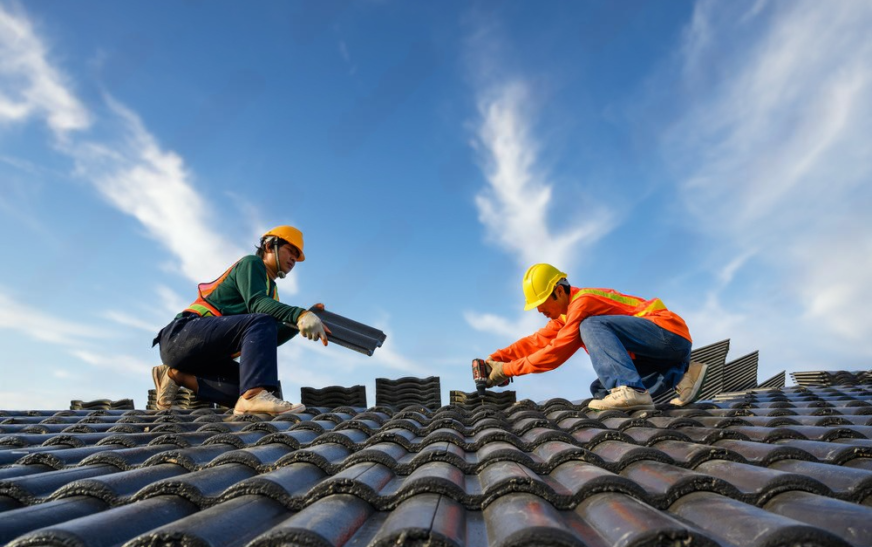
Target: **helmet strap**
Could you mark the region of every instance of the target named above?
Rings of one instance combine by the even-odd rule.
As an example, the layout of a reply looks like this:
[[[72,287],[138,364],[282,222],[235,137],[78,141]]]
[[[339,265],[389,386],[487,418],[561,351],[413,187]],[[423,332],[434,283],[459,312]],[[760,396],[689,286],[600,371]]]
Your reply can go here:
[[[272,246],[275,258],[276,272],[277,278],[282,279],[286,278],[286,274],[281,268],[279,262],[279,251],[280,245],[278,245],[278,239],[273,237]]]

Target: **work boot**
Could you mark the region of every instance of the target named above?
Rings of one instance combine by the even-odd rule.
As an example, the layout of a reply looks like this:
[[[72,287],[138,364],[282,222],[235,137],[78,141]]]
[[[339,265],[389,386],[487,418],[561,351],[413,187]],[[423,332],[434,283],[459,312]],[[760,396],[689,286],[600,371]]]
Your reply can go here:
[[[174,408],[179,408],[174,404],[179,389],[179,385],[169,377],[169,367],[165,365],[160,365],[152,368],[152,375],[156,391],[155,402],[157,410],[166,410]]]
[[[295,404],[282,400],[275,396],[267,390],[263,390],[256,395],[248,399],[240,397],[237,402],[234,409],[234,415],[255,414],[263,414],[276,415],[286,413],[301,413],[307,408],[302,404]]]
[[[626,386],[620,386],[610,390],[610,393],[602,399],[597,399],[593,400],[588,404],[588,408],[595,411],[614,410],[630,411],[635,410],[654,410],[655,408],[652,398],[647,390],[640,392],[633,388]]]
[[[675,388],[678,396],[669,401],[670,405],[681,406],[694,402],[699,398],[702,386],[705,378],[708,365],[704,363],[695,362],[691,362],[687,371]]]

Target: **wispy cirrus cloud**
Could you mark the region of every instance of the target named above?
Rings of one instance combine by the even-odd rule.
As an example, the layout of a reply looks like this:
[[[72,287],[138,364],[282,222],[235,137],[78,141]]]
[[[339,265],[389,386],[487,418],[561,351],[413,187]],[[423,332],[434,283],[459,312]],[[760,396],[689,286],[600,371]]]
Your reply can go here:
[[[193,176],[180,155],[162,147],[135,112],[108,95],[104,96],[107,115],[101,118],[94,115],[77,96],[64,71],[51,62],[49,49],[23,10],[0,8],[0,122],[21,123],[33,119],[44,121],[56,136],[58,149],[74,161],[76,175],[89,182],[108,203],[139,221],[149,236],[170,252],[174,259],[175,269],[190,280],[202,282],[217,277],[226,267],[245,253],[242,248],[221,235],[219,227],[208,217],[212,208],[193,183]]]
[[[590,200],[574,219],[560,223],[560,228],[554,228],[554,195],[556,184],[541,160],[541,150],[548,145],[536,130],[536,121],[542,98],[533,92],[533,80],[507,71],[505,45],[498,24],[492,20],[481,18],[468,39],[468,61],[474,89],[478,117],[470,125],[475,129],[472,145],[478,154],[479,163],[486,184],[475,197],[478,219],[484,228],[486,240],[516,260],[518,281],[530,265],[542,262],[550,263],[569,272],[574,271],[582,252],[610,232],[617,223],[615,216],[606,205]],[[531,333],[542,320],[533,314],[526,314],[513,319],[467,310],[464,314],[465,321],[474,329],[482,332],[515,337]]]
[[[113,118],[106,123],[112,126],[112,141],[82,141],[64,148],[75,161],[77,175],[91,182],[107,201],[121,211],[137,219],[152,238],[171,252],[178,264],[178,271],[190,280],[202,282],[215,278],[234,261],[245,254],[244,250],[220,235],[220,231],[209,218],[210,206],[192,182],[192,176],[182,157],[172,151],[163,149],[135,112],[107,96],[106,101]]]
[[[537,160],[542,145],[533,129],[532,113],[527,105],[536,103],[526,84],[519,80],[505,83],[496,83],[478,94],[478,110],[481,118],[477,127],[476,142],[487,185],[475,198],[479,219],[485,228],[488,240],[516,258],[523,269],[537,262],[548,262],[570,270],[579,251],[598,240],[612,228],[611,216],[605,207],[596,208],[579,215],[584,221],[574,223],[562,230],[553,229],[549,222],[554,186]]]
[[[706,1],[697,4],[681,50],[681,83],[686,91],[684,113],[668,134],[664,151],[681,179],[680,191],[696,225],[715,241],[716,251],[740,257],[721,272],[706,306],[709,310],[743,267],[753,265],[757,280],[741,304],[735,301],[730,316],[738,311],[750,323],[760,322],[768,334],[779,324],[786,331],[780,339],[796,344],[797,332],[806,332],[805,349],[822,351],[830,337],[857,344],[851,349],[872,356],[872,326],[856,299],[872,276],[872,225],[868,220],[868,206],[872,201],[872,161],[872,132],[872,33],[872,5],[864,2],[820,2],[722,3]],[[734,47],[737,35],[743,37],[739,47]]]
[[[35,116],[43,117],[56,136],[61,138],[71,131],[86,129],[92,123],[92,116],[71,90],[65,76],[50,63],[46,46],[36,33],[33,25],[21,11],[0,5],[0,73],[4,82],[0,90],[0,122],[19,122]]]
[[[107,337],[101,329],[85,325],[79,320],[66,320],[48,311],[33,308],[0,290],[0,329],[7,329],[12,330],[37,341],[70,346],[81,343],[82,339],[98,339]]]

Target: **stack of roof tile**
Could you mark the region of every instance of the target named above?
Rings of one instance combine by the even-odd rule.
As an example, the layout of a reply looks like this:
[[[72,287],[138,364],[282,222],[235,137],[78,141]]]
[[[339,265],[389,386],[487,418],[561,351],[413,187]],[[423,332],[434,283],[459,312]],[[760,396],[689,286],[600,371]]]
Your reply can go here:
[[[473,411],[483,406],[488,405],[500,410],[504,410],[510,407],[516,403],[516,393],[513,391],[502,391],[500,392],[487,390],[482,398],[477,392],[465,392],[453,389],[450,393],[450,403],[452,406],[461,407],[468,411]]]
[[[134,409],[134,403],[132,399],[122,399],[114,401],[107,399],[100,399],[92,401],[72,400],[70,404],[70,410],[130,410]]]
[[[362,407],[366,407],[366,393],[365,386],[361,385],[351,386],[353,387],[331,386],[319,389],[308,387],[301,387],[301,403],[307,406],[324,407],[328,407],[332,408],[341,406]]]
[[[210,402],[201,400],[191,391],[184,387],[180,387],[174,400],[173,405],[180,409],[189,409],[193,410],[200,409],[206,409],[225,408]],[[157,410],[156,403],[156,393],[154,389],[149,389],[146,410]]]
[[[441,407],[441,390],[439,377],[422,378],[406,377],[394,380],[385,378],[377,378],[375,383],[376,387],[376,404],[401,408],[409,406],[420,406],[430,409],[437,409]]]
[[[247,545],[257,547],[286,544],[327,546],[372,545],[510,546],[515,545],[607,546],[612,545],[830,546],[869,545],[872,540],[872,387],[757,389],[678,409],[665,405],[652,412],[590,412],[585,401],[554,399],[539,404],[523,401],[503,411],[487,406],[468,411],[460,407],[399,409],[395,407],[308,409],[306,413],[261,421],[208,411],[9,411],[0,413],[0,542],[16,547],[32,545]]]
[[[855,371],[851,372],[847,371],[806,371],[802,372],[792,372],[790,374],[795,383],[804,386],[854,385],[868,385],[872,384],[872,371]]]
[[[758,363],[759,353],[756,351],[751,353],[724,365],[723,370],[723,379],[722,390],[726,392],[747,390],[757,387]]]
[[[769,379],[762,382],[758,384],[757,388],[780,388],[786,386],[786,371],[782,371]]]

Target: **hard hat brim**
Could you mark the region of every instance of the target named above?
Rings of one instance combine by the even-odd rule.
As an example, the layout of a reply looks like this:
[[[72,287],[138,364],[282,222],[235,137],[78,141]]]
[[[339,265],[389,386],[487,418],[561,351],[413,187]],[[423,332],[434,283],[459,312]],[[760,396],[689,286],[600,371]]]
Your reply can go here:
[[[543,303],[550,295],[547,295],[543,298],[533,303],[527,303],[525,306],[524,310],[527,311],[533,310]]]

